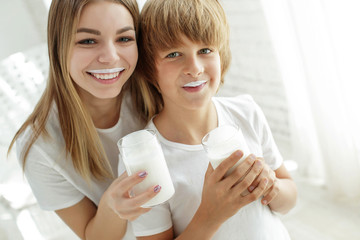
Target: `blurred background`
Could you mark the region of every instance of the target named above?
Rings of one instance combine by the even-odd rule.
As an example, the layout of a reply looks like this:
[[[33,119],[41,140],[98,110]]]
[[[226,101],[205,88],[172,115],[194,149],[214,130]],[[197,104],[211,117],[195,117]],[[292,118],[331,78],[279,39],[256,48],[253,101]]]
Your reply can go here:
[[[275,139],[284,158],[286,166],[294,177],[299,189],[299,197],[297,205],[290,213],[281,217],[294,240],[321,240],[360,239],[360,33],[360,2],[356,0],[222,0],[231,28],[232,65],[225,79],[225,84],[219,92],[220,96],[234,96],[245,93],[251,94],[262,108],[267,118]],[[0,17],[0,137],[0,240],[35,239],[78,239],[53,213],[40,210],[22,174],[13,152],[7,159],[6,152],[12,137],[35,105],[43,90],[48,72],[48,64],[46,40],[47,13],[51,0],[0,0]],[[141,6],[145,1],[138,1]]]

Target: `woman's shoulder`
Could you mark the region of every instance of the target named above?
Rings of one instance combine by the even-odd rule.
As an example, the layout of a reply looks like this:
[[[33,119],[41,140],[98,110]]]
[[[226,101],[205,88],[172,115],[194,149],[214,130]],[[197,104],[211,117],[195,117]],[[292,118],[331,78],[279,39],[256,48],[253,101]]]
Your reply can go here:
[[[48,118],[45,125],[46,134],[44,133],[38,136],[32,145],[31,150],[33,152],[37,149],[42,151],[47,152],[47,149],[52,149],[53,152],[56,149],[62,149],[61,145],[64,146],[64,142],[62,133],[61,128],[59,122],[58,114],[56,106],[54,106],[50,109]],[[28,145],[31,141],[35,134],[34,127],[29,125],[19,136],[16,141],[16,148],[18,157],[21,156]]]

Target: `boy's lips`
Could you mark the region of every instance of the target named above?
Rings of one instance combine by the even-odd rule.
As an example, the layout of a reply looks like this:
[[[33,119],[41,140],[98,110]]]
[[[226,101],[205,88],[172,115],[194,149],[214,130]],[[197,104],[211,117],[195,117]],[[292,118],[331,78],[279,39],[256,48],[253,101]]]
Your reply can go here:
[[[200,81],[196,81],[190,82],[184,85],[183,87],[197,87],[202,85],[203,84],[207,82],[206,80],[198,80]]]

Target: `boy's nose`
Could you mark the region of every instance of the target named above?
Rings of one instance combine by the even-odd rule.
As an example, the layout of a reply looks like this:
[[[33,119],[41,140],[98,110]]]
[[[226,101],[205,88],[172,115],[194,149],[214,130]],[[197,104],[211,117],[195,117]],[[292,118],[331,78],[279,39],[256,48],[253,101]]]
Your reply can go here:
[[[204,69],[202,62],[196,57],[191,57],[187,59],[186,58],[186,62],[184,70],[184,74],[189,75],[193,77],[196,77],[202,74],[200,73],[203,73]]]

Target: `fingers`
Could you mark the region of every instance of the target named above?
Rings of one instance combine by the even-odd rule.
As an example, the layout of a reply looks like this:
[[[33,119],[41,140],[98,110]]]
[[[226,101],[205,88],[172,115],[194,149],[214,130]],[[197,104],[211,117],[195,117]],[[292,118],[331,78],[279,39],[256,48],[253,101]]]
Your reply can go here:
[[[243,155],[243,152],[239,150],[237,150],[226,159],[214,170],[213,177],[213,181],[217,182],[221,180],[224,177],[225,173],[239,161]]]
[[[132,198],[131,197],[132,205],[135,206],[141,206],[154,197],[161,191],[161,186],[159,185],[157,185],[149,188],[144,192]]]
[[[124,177],[124,175],[127,176],[127,174],[125,173],[115,180],[116,181],[118,186],[117,187],[120,191],[120,188],[123,192],[127,192],[129,191],[137,184],[141,182],[146,178],[147,174],[147,172],[145,171],[141,171],[127,177]]]
[[[248,157],[236,167],[232,173],[223,180],[225,187],[228,189],[234,186],[236,183],[241,181],[248,173],[251,169],[256,159],[255,155],[251,154]],[[261,163],[260,165],[257,167],[261,167]]]
[[[256,160],[254,164],[252,166],[250,170],[246,175],[241,181],[237,183],[236,178],[232,179],[232,183],[231,181],[230,183],[236,184],[231,186],[233,186],[233,191],[235,191],[239,193],[239,194],[245,191],[252,183],[257,177],[259,175],[263,168],[263,164],[261,161],[257,160]],[[236,172],[239,170],[237,169],[236,168],[237,171]],[[239,164],[239,166],[238,169],[240,166]]]
[[[277,196],[279,192],[279,186],[278,181],[276,178],[275,181],[273,185],[268,192],[265,193],[263,198],[261,202],[265,205],[270,204],[272,200],[274,200]]]
[[[254,190],[258,185],[261,180],[265,178],[269,179],[268,180],[268,189],[272,187],[276,178],[276,174],[275,173],[268,165],[264,163],[264,167],[261,173],[249,187],[248,189],[250,192]]]
[[[261,180],[257,188],[251,193],[243,197],[240,198],[242,198],[249,203],[254,201],[260,198],[264,193],[268,183],[268,180],[266,179],[262,179],[264,180]]]

